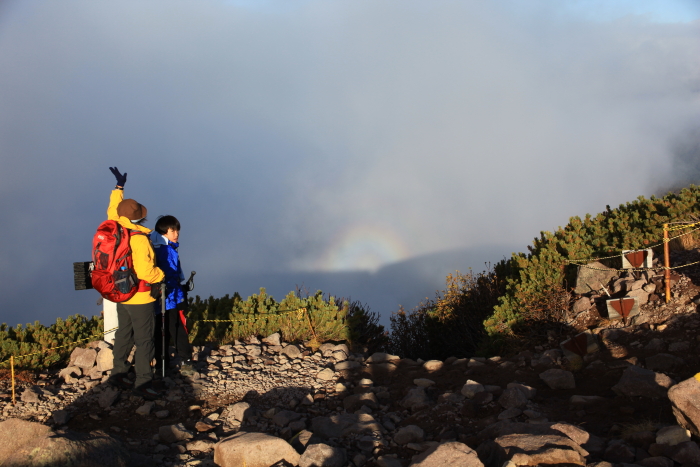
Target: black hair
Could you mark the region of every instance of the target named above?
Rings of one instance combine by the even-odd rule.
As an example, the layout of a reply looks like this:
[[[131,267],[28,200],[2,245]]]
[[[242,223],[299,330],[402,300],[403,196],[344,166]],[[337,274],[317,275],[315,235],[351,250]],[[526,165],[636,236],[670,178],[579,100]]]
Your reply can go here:
[[[155,229],[159,234],[164,235],[168,232],[169,229],[173,229],[175,231],[180,231],[180,222],[174,216],[170,215],[165,215],[158,218],[155,225]]]

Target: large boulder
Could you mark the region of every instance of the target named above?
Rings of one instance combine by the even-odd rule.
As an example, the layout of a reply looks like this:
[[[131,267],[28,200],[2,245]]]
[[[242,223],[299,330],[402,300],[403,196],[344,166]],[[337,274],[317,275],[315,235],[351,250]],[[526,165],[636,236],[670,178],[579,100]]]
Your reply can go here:
[[[700,436],[700,373],[672,387],[668,391],[668,397],[672,404],[672,409],[678,423],[682,427],[689,430],[696,436]]]
[[[15,419],[10,419],[0,423],[0,467],[70,466],[75,467],[91,467],[97,465],[108,467],[126,467],[129,463],[130,456],[127,450],[116,440],[101,431],[97,431],[86,435],[69,431],[58,435],[48,427],[39,423],[31,422]]]
[[[221,467],[267,467],[279,463],[283,465],[298,465],[300,456],[292,446],[283,439],[263,433],[254,433],[240,432],[218,442],[214,448],[214,462]]]
[[[299,459],[299,467],[343,467],[346,463],[346,456],[344,450],[321,443],[309,445]]]
[[[666,396],[669,388],[675,383],[671,378],[664,374],[641,368],[637,366],[631,366],[624,370],[621,380],[611,389],[617,394],[623,396],[657,398],[661,398]]]
[[[514,465],[556,465],[563,464],[586,465],[585,458],[589,453],[567,437],[554,435],[512,434],[499,437],[492,441],[487,441],[481,444],[478,449],[479,457],[488,465],[503,465],[509,461]]]
[[[552,389],[573,389],[576,387],[573,373],[569,371],[561,369],[549,369],[540,374],[539,377]]]
[[[607,286],[611,279],[617,276],[617,271],[606,266],[599,262],[593,262],[579,267],[576,282],[575,293],[580,294],[584,294],[600,290],[603,286]]]
[[[421,454],[414,457],[409,467],[442,467],[447,465],[465,467],[483,467],[484,465],[479,459],[476,452],[465,444],[458,442],[447,442],[434,447],[427,450]]]
[[[341,414],[328,417],[321,416],[313,418],[311,422],[312,426],[311,429],[314,434],[324,439],[333,438],[340,438],[355,433],[355,434],[364,433],[370,434],[374,432],[383,432],[385,431],[377,421],[369,414],[360,413],[358,414]]]

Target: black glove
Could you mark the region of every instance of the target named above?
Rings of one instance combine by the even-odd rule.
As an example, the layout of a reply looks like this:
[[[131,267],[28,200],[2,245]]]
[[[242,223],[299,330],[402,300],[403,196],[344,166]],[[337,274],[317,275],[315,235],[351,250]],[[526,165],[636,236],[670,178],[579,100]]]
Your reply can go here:
[[[150,296],[155,299],[159,299],[159,298],[161,294],[161,286],[162,282],[151,284],[150,285],[151,289],[150,292]]]
[[[126,182],[127,176],[127,172],[122,175],[119,171],[117,167],[110,167],[110,171],[112,172],[116,179],[116,185],[123,188]]]

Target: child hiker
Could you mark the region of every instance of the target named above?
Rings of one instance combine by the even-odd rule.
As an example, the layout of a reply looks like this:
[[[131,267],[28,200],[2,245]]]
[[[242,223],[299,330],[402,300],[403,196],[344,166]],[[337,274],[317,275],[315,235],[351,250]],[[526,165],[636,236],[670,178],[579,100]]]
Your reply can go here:
[[[165,273],[166,295],[159,300],[165,300],[165,336],[162,335],[162,303],[158,303],[155,310],[156,316],[156,323],[154,335],[154,341],[156,349],[156,374],[162,374],[163,363],[167,371],[170,362],[168,346],[172,337],[177,354],[181,359],[180,372],[184,375],[193,371],[191,359],[192,353],[189,341],[185,314],[187,309],[187,285],[180,283],[185,280],[181,266],[178,251],[179,243],[180,223],[174,216],[166,215],[159,218],[151,235],[151,241],[154,247],[157,265]],[[165,362],[162,362],[163,345],[166,345]]]

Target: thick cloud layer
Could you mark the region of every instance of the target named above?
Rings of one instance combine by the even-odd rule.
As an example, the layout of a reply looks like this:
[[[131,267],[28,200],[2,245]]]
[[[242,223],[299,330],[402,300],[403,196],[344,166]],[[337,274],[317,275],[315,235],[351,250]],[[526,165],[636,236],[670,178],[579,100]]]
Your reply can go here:
[[[2,218],[0,322],[53,321],[58,315],[99,313],[94,292],[72,291],[71,262],[88,260],[92,232],[104,218],[114,164],[129,174],[126,193],[149,207],[150,227],[159,214],[175,214],[182,222],[182,254],[185,270],[197,269],[198,294],[255,293],[260,286],[279,297],[298,286],[359,300],[386,316],[401,304],[410,309],[441,286],[447,273],[494,262],[513,251],[521,251],[540,230],[552,230],[573,215],[583,215],[696,179],[700,107],[700,15],[681,0],[665,4],[688,11],[694,21],[661,22],[652,16],[618,14],[603,19],[577,13],[580,2],[375,2],[270,2],[261,7],[232,2],[6,2],[0,5],[0,214]]]

